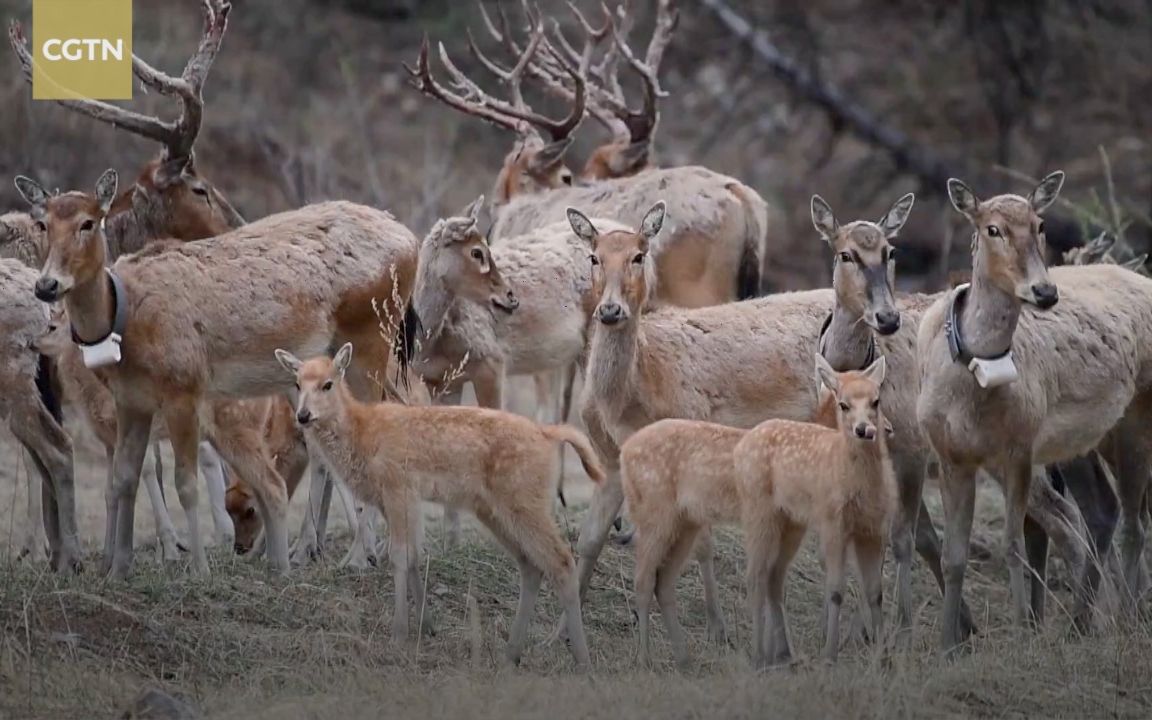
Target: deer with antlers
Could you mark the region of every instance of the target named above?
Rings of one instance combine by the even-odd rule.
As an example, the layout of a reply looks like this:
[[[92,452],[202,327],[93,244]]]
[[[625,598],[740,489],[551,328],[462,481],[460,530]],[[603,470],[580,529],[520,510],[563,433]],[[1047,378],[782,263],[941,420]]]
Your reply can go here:
[[[156,238],[195,240],[215,236],[244,224],[244,220],[219,190],[196,171],[193,150],[203,120],[203,87],[225,33],[231,4],[221,0],[204,0],[205,23],[200,44],[178,79],[168,76],[134,55],[133,72],[145,85],[163,95],[180,99],[182,111],[178,120],[167,122],[106,103],[85,99],[59,100],[60,104],[75,112],[161,144],[161,153],[142,168],[134,184],[114,199],[105,227],[111,262],[124,253],[136,252]],[[224,507],[224,471],[218,455],[205,443],[199,453],[212,505],[212,514],[218,541],[229,545],[235,534]],[[27,238],[31,229],[43,244],[43,227],[23,213],[13,213],[0,218],[0,226],[12,239]],[[10,43],[27,81],[31,83],[33,62],[21,24],[14,20],[9,27]],[[172,527],[165,507],[155,508],[160,527],[166,531]],[[35,267],[43,261],[43,247]]]
[[[74,192],[51,196],[33,181],[21,179],[20,189],[47,230],[49,254],[34,293],[45,302],[64,301],[75,335],[83,345],[115,343],[100,370],[116,397],[117,443],[113,456],[118,506],[112,576],[123,577],[131,568],[135,491],[154,416],[163,416],[174,450],[178,492],[187,514],[195,570],[208,570],[196,518],[196,458],[200,437],[200,410],[205,400],[269,395],[293,389],[275,369],[268,342],[314,354],[326,352],[336,341],[353,338],[365,347],[355,378],[364,395],[373,394],[374,378],[385,379],[393,344],[379,333],[373,299],[398,318],[400,311],[392,297],[407,302],[415,272],[417,242],[414,235],[387,213],[346,202],[323,203],[269,217],[209,240],[187,243],[155,243],[147,251],[123,257],[108,269],[103,224],[116,194],[116,173],[110,170],[100,177],[94,194]],[[280,569],[288,569],[285,485],[266,456],[244,454],[226,434],[209,430],[208,436],[226,461],[255,488],[267,532],[269,555]]]

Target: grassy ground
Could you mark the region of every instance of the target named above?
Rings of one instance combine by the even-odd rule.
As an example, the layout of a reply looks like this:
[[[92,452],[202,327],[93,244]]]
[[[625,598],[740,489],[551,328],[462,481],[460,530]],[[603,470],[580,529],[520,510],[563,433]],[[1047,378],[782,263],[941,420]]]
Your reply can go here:
[[[0,438],[0,471],[0,718],[115,718],[143,688],[158,687],[183,696],[207,716],[226,718],[493,717],[773,717],[1149,717],[1152,713],[1152,638],[1145,625],[1121,627],[1108,620],[1088,639],[1069,634],[1063,588],[1051,593],[1047,626],[1039,634],[1012,627],[998,540],[1002,515],[997,488],[980,489],[977,535],[993,554],[972,564],[966,592],[982,631],[971,653],[945,664],[934,652],[939,597],[928,573],[918,568],[914,593],[921,603],[914,631],[906,644],[880,652],[857,641],[856,599],[850,595],[845,612],[846,645],[836,668],[815,661],[821,642],[819,623],[822,576],[812,540],[805,545],[790,578],[788,606],[793,642],[801,660],[792,668],[756,674],[746,661],[749,630],[744,604],[743,561],[738,532],[718,532],[718,573],[734,648],[717,648],[706,644],[699,573],[691,567],[680,584],[684,617],[698,661],[688,673],[673,670],[659,621],[656,627],[656,672],[637,670],[631,592],[632,557],[624,548],[607,548],[584,610],[595,670],[589,677],[577,677],[565,648],[544,643],[557,615],[555,600],[546,587],[532,629],[532,642],[520,670],[503,669],[499,663],[519,589],[514,565],[480,530],[470,529],[461,548],[446,550],[438,521],[430,521],[425,577],[438,632],[407,653],[389,639],[392,585],[387,570],[352,571],[332,567],[348,542],[345,532],[336,540],[328,562],[296,569],[287,578],[213,547],[210,578],[190,578],[182,564],[164,566],[148,551],[139,552],[135,575],[128,582],[107,582],[95,570],[102,515],[100,460],[78,430],[81,532],[89,552],[87,571],[78,577],[54,577],[40,564],[14,561],[12,550],[21,540],[24,508],[14,449]],[[149,510],[140,499],[140,543],[151,541]],[[574,542],[582,507],[564,514],[567,532]],[[1063,587],[1058,562],[1052,587]],[[580,498],[579,483],[571,483],[570,497]],[[298,520],[302,497],[292,505]]]

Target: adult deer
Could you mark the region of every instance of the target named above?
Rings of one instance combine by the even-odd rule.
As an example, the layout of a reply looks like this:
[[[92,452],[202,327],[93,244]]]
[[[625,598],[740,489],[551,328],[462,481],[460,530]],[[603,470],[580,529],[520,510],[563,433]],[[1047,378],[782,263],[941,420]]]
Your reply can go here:
[[[1055,200],[1065,178],[1059,171],[1044,178],[1027,197],[1009,194],[981,200],[960,180],[949,180],[948,192],[954,207],[974,225],[972,282],[937,300],[921,319],[917,342],[921,379],[916,415],[940,462],[946,525],[944,555],[945,590],[940,639],[942,650],[952,652],[963,639],[959,619],[974,504],[975,473],[980,467],[1001,478],[1006,489],[1005,545],[1015,617],[1019,623],[1029,619],[1023,539],[1024,511],[1035,464],[1059,463],[1089,452],[1109,433],[1124,450],[1118,479],[1124,515],[1122,542],[1126,574],[1133,579],[1144,541],[1138,518],[1148,479],[1150,445],[1147,433],[1152,396],[1152,281],[1124,269],[1105,265],[1046,269],[1042,257],[1044,227],[1041,215]]]
[[[566,181],[513,187],[499,182],[493,197],[495,220],[490,236],[494,245],[563,219],[567,206],[580,207],[592,217],[614,218],[638,215],[659,199],[666,200],[672,220],[661,243],[666,246],[657,265],[657,300],[684,307],[702,307],[760,295],[761,260],[768,223],[768,206],[755,191],[734,179],[697,166],[651,170],[629,178],[623,169],[613,179],[571,187]],[[624,103],[615,78],[615,61],[624,56],[645,79],[647,104],[652,105],[660,93],[656,71],[678,21],[674,3],[662,0],[644,64],[628,47],[611,17],[603,30],[596,30],[577,13],[585,33],[585,45],[579,54],[561,37],[554,43],[546,38],[543,20],[524,8],[532,32],[523,49],[515,42],[505,19],[500,30],[484,15],[489,31],[519,58],[512,71],[506,71],[472,47],[484,66],[495,72],[517,73],[516,82],[527,73],[543,81],[551,91],[580,102],[598,120],[618,129],[621,122],[613,113],[632,118],[638,132],[649,141],[655,126],[647,108],[635,114]],[[477,115],[491,104],[487,96],[452,64],[441,47],[441,58],[453,81],[464,94],[453,94],[433,80],[425,62],[417,87],[426,94],[464,112]],[[614,37],[614,50],[595,71],[606,78],[603,87],[587,81],[596,47],[610,30]],[[469,109],[469,97],[478,98],[480,109]],[[514,155],[510,155],[500,176],[505,177]],[[646,158],[638,164],[633,158],[632,170],[647,166]]]
[[[47,363],[31,349],[33,342],[48,329],[48,310],[34,301],[32,291],[38,273],[17,259],[2,258],[0,262],[0,388],[0,416],[32,460],[32,468],[40,478],[40,503],[52,567],[58,571],[78,570],[81,563],[76,524],[72,442],[62,426],[58,407],[51,407],[46,404]],[[29,482],[29,495],[36,493]],[[29,550],[33,552],[39,549],[34,544]],[[33,524],[38,518],[28,518]],[[29,506],[35,504],[30,496]]]
[[[659,88],[658,72],[665,51],[679,22],[679,14],[672,0],[659,0],[655,28],[643,60],[638,59],[626,43],[633,23],[626,2],[617,7],[615,15],[603,4],[604,25],[596,29],[574,5],[569,5],[585,36],[584,48],[578,52],[563,34],[557,21],[552,21],[550,38],[544,38],[554,52],[535,57],[528,67],[528,74],[541,81],[550,93],[571,103],[575,92],[565,68],[565,63],[583,68],[587,77],[587,113],[609,131],[612,139],[591,152],[577,180],[585,182],[628,177],[651,167],[651,146],[659,119],[658,99],[667,94]],[[498,28],[481,3],[479,8],[489,34],[514,57],[522,52],[513,36],[507,16],[500,7]],[[633,110],[629,105],[618,77],[621,58],[637,73],[643,85],[644,97],[641,109]],[[480,62],[498,75],[503,68],[485,56],[470,36],[470,49]],[[592,56],[598,45],[611,35],[612,42],[596,64],[592,65]],[[526,3],[522,3],[525,15],[531,24],[532,14]]]
[[[203,88],[225,35],[231,6],[226,0],[204,0],[204,27],[200,43],[179,77],[170,77],[133,54],[133,72],[141,82],[162,95],[180,99],[181,115],[174,121],[167,122],[111,104],[81,98],[58,101],[61,105],[85,116],[158,143],[162,147],[158,156],[144,165],[132,187],[125,189],[114,201],[104,224],[110,263],[124,254],[139,251],[149,242],[159,238],[189,241],[212,237],[245,224],[243,218],[215,186],[196,171],[193,151],[202,123],[204,107]],[[230,546],[234,539],[234,530],[224,507],[224,471],[217,453],[206,443],[200,448],[200,459],[210,497],[217,541]],[[32,83],[33,62],[21,24],[13,20],[8,31],[10,42],[27,82]],[[166,509],[160,507],[156,513],[163,529],[172,528]],[[21,218],[0,222],[15,232],[25,224]]]
[[[288,346],[313,355],[327,351],[335,342],[353,339],[363,348],[354,380],[367,395],[375,378],[385,380],[392,339],[380,336],[373,300],[397,318],[411,291],[416,261],[416,238],[388,213],[350,203],[334,201],[274,215],[212,239],[189,243],[154,243],[149,250],[123,257],[108,269],[103,227],[115,197],[116,173],[110,170],[100,177],[93,195],[78,192],[50,195],[30,179],[20,181],[21,190],[47,231],[49,256],[34,292],[43,301],[62,300],[80,343],[106,345],[120,337],[119,358],[101,368],[116,400],[118,433],[114,459],[118,507],[112,576],[124,577],[131,568],[135,495],[141,462],[155,414],[163,415],[174,450],[178,493],[187,513],[194,568],[208,570],[196,517],[196,457],[201,431],[198,413],[205,399],[267,395],[292,390],[271,356],[271,348]],[[288,569],[285,486],[267,458],[246,455],[230,444],[229,436],[209,430],[214,447],[256,490],[268,537],[268,555],[281,570]]]

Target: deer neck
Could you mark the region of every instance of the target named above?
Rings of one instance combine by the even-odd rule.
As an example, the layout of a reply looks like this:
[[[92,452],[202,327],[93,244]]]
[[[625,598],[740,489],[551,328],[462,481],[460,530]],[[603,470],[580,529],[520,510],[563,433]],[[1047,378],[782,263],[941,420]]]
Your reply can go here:
[[[108,248],[107,262],[111,263],[123,255],[140,251],[151,241],[166,236],[159,225],[153,221],[150,213],[143,211],[133,202],[125,209],[106,218],[105,231]]]
[[[74,334],[83,342],[98,342],[107,337],[112,332],[115,310],[115,302],[108,275],[102,269],[91,278],[74,286],[65,297],[65,305]]]
[[[591,396],[606,415],[618,418],[623,412],[624,408],[632,394],[633,385],[637,378],[639,347],[643,340],[638,317],[617,328],[596,327],[593,332],[589,353],[586,375]]]
[[[965,347],[972,356],[979,358],[989,358],[1001,356],[1011,349],[1012,340],[1018,321],[1021,309],[1021,301],[1013,295],[995,287],[986,274],[980,271],[980,265],[977,259],[970,288],[960,315],[960,332]]]
[[[862,315],[849,311],[837,300],[831,315],[831,319],[821,341],[821,353],[831,366],[838,371],[857,370],[865,367],[875,359],[875,342],[871,329],[863,320]]]
[[[452,295],[445,286],[443,279],[432,275],[427,270],[418,274],[411,300],[412,306],[420,321],[420,325],[423,329],[422,342],[431,343],[441,335],[454,303]]]

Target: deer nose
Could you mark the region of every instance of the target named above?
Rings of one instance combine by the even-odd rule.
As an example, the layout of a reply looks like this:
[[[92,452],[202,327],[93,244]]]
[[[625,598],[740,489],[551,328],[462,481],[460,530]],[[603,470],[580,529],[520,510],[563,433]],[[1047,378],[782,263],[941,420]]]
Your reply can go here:
[[[302,409],[297,412],[296,417],[298,423],[303,426],[309,424],[312,418],[310,411],[306,409]]]
[[[884,310],[876,313],[877,330],[883,335],[890,335],[899,330],[901,323],[901,317],[898,311],[894,310]]]
[[[1057,287],[1051,283],[1046,282],[1032,285],[1031,287],[1035,300],[1036,305],[1042,309],[1047,309],[1058,303],[1059,296]]]
[[[865,423],[857,423],[854,429],[855,434],[858,438],[872,440],[875,436],[875,428]]]
[[[53,302],[58,298],[59,290],[59,281],[54,278],[50,278],[46,276],[42,276],[36,280],[34,287],[34,294],[37,299],[46,302]]]
[[[507,305],[510,310],[516,309],[519,305],[519,301],[512,290],[508,290],[506,295],[507,299]]]
[[[609,302],[600,304],[597,312],[600,322],[606,325],[613,325],[619,322],[623,316],[623,310],[620,304],[613,302]]]

